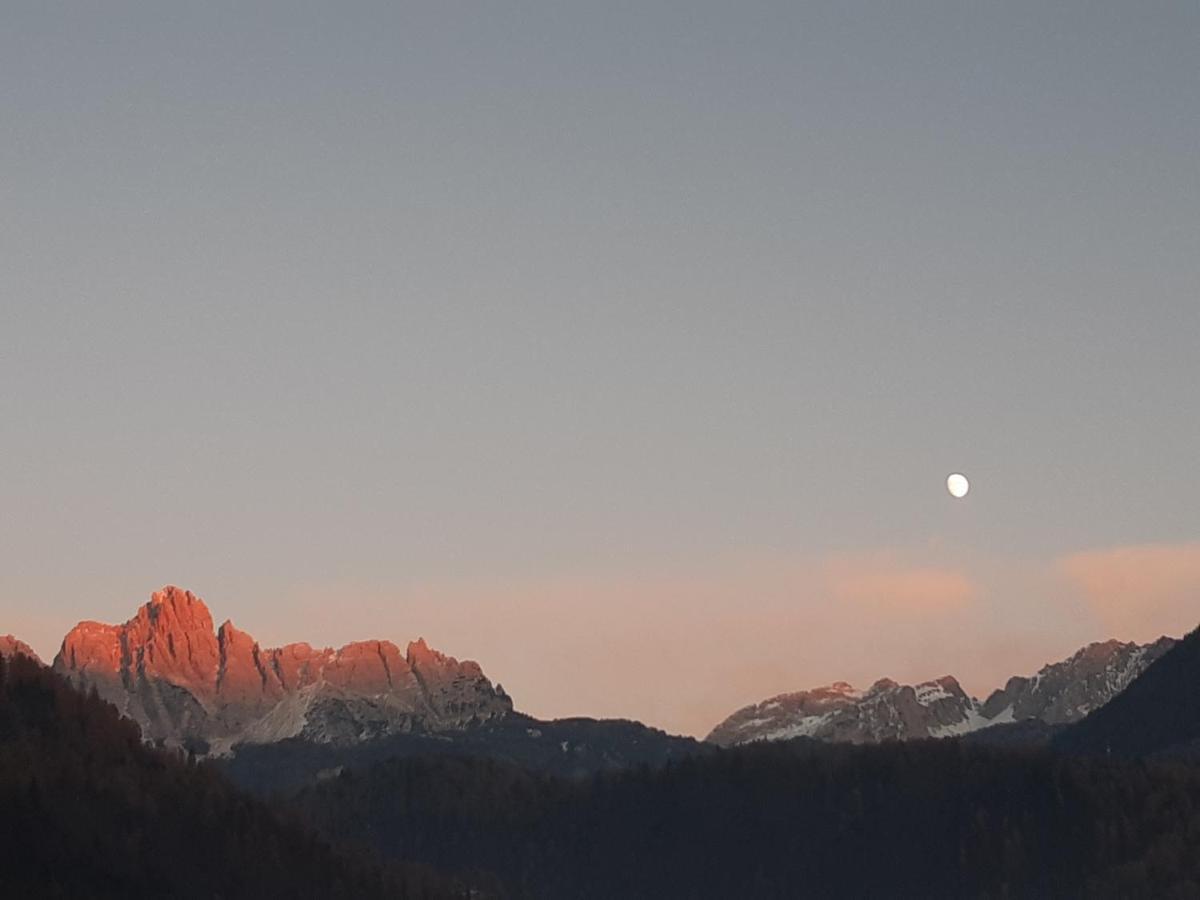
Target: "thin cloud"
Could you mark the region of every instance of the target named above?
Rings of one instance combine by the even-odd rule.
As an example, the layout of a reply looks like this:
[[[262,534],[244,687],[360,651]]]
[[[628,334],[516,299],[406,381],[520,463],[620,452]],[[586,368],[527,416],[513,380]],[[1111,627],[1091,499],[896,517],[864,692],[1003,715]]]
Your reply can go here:
[[[906,565],[888,555],[876,556],[842,557],[828,563],[825,568],[825,585],[833,602],[861,607],[876,613],[896,613],[906,615],[936,615],[964,609],[979,597],[978,587],[963,572],[939,567]]]
[[[1177,635],[1195,628],[1200,619],[1200,542],[1172,544],[1147,544],[1115,547],[1072,554],[1058,560],[1058,569],[1109,633],[1122,639],[1148,640],[1165,633]]]

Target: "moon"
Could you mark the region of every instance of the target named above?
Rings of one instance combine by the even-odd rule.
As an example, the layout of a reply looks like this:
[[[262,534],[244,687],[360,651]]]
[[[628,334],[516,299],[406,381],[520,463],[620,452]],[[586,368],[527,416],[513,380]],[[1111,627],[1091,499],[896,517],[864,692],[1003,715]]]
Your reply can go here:
[[[961,499],[965,497],[970,489],[970,485],[968,479],[963,475],[959,473],[951,473],[946,480],[946,485],[949,492],[955,499]]]

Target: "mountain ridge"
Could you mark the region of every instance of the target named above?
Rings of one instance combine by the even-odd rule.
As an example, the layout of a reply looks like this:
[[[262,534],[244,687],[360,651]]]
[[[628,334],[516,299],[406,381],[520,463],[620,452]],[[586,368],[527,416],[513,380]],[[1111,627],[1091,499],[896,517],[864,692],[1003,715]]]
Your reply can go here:
[[[85,619],[67,633],[52,663],[53,669],[81,687],[92,688],[138,724],[147,740],[207,755],[228,755],[237,744],[267,744],[297,738],[319,744],[351,745],[399,734],[453,733],[512,715],[512,699],[472,661],[460,661],[430,648],[422,637],[408,643],[404,650],[389,640],[356,640],[336,649],[299,642],[266,648],[227,618],[217,627],[206,604],[192,592],[167,584],[120,626]],[[952,675],[907,686],[883,677],[863,691],[841,681],[804,691],[780,694],[739,709],[712,729],[705,741],[720,746],[803,737],[835,742],[864,743],[970,734],[995,725],[1036,722],[1052,727],[1069,725],[1108,702],[1177,642],[1164,636],[1146,646],[1114,640],[1090,643],[1062,661],[1047,664],[1032,676],[1013,676],[982,701],[968,694]],[[12,635],[0,638],[0,653],[37,655]]]
[[[411,730],[452,730],[507,715],[513,702],[499,685],[493,686],[475,661],[459,661],[428,647],[423,638],[410,642],[404,652],[389,640],[354,641],[339,648],[317,649],[302,641],[268,649],[227,620],[215,629],[209,608],[193,593],[168,584],[120,626],[84,620],[67,633],[51,667],[77,685],[92,688],[138,724],[149,740],[224,754],[235,742],[269,742],[299,736],[318,742],[339,743]]]
[[[981,702],[964,691],[953,675],[911,685],[902,685],[890,679],[880,679],[863,692],[842,681],[804,691],[783,693],[737,710],[713,728],[705,740],[720,746],[808,737],[839,743],[871,743],[968,734],[996,725],[1034,720],[1053,726],[1076,722],[1120,693],[1150,665],[1178,643],[1166,636],[1146,645],[1114,640],[1090,643],[1062,661],[1047,664],[1032,676],[1013,676]]]
[[[1167,653],[1150,665],[1142,675],[1110,703],[1056,735],[1051,744],[1056,750],[1087,755],[1154,758],[1171,758],[1193,762],[1200,757],[1200,627],[1190,632]]]
[[[17,638],[11,634],[0,635],[0,657],[10,657],[18,655],[22,655],[27,656],[39,663],[43,662],[37,653],[33,650],[31,646]]]

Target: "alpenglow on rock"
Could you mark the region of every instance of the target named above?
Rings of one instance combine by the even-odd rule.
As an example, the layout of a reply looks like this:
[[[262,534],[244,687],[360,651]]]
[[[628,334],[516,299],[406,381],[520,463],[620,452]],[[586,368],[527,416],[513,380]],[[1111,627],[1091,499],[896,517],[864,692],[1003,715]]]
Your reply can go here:
[[[862,692],[843,682],[807,691],[783,694],[739,710],[715,727],[706,740],[721,746],[804,737],[837,742],[861,743],[951,736],[975,731],[995,725],[1034,720],[1053,726],[1077,721],[1121,692],[1154,661],[1175,645],[1176,640],[1165,637],[1146,645],[1113,641],[1088,645],[1066,660],[1045,666],[1033,677],[1014,677],[982,703],[964,692],[955,678],[948,676],[909,687],[884,678]]]
[[[41,660],[33,649],[26,643],[9,634],[10,635],[0,635],[0,657],[10,657],[16,655],[24,655],[41,663]]]
[[[236,743],[268,743],[296,736],[323,743],[350,743],[400,732],[457,730],[505,716],[513,710],[511,701],[499,685],[493,686],[475,662],[455,660],[427,647],[423,639],[409,644],[404,654],[390,641],[359,641],[337,649],[316,649],[303,642],[267,649],[227,620],[214,632],[212,616],[200,597],[170,585],[157,593],[123,626],[81,621],[66,637],[52,666],[75,683],[97,692],[140,725],[146,738],[175,746],[197,746],[220,754]]]

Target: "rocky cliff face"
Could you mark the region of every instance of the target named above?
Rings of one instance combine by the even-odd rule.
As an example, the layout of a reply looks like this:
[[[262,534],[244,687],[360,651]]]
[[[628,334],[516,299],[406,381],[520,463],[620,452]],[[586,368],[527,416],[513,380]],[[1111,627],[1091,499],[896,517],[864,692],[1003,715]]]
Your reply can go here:
[[[42,661],[29,645],[18,639],[12,635],[0,635],[0,657],[6,657],[19,654],[24,655],[40,662]]]
[[[977,727],[979,716],[977,702],[967,695],[953,677],[946,677],[915,685],[901,685],[889,679],[881,679],[865,691],[858,691],[843,681],[812,690],[781,695],[738,711],[715,728],[706,739],[723,747],[760,740],[783,740],[801,736],[836,742],[868,743],[964,733]]]
[[[805,736],[835,742],[872,743],[891,739],[902,740],[964,734],[994,725],[1034,720],[1053,725],[1074,722],[1108,702],[1177,642],[1165,637],[1147,646],[1113,641],[1088,645],[1064,661],[1045,666],[1033,677],[1014,677],[982,703],[966,694],[955,679],[949,676],[909,687],[884,678],[865,691],[858,691],[843,682],[812,690],[781,695],[737,711],[714,729],[706,740],[722,746]]]
[[[1115,640],[1088,645],[1066,660],[1045,666],[1034,677],[1010,677],[1004,688],[994,691],[982,706],[981,713],[991,722],[1036,719],[1052,725],[1076,722],[1121,692],[1153,662],[1176,645],[1176,639],[1164,637],[1150,644],[1123,643]]]
[[[503,717],[512,710],[511,699],[472,662],[460,662],[428,648],[422,639],[409,645],[405,654],[389,641],[359,641],[338,649],[316,649],[302,642],[268,649],[227,621],[214,631],[212,618],[204,602],[190,592],[171,586],[159,591],[123,626],[82,621],[65,637],[53,668],[85,687],[95,686],[101,696],[139,723],[146,737],[175,745],[198,745],[220,753],[237,742],[270,742],[296,736],[327,743],[351,742],[400,732],[453,730]]]

